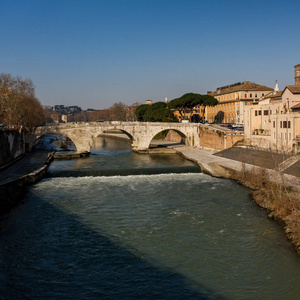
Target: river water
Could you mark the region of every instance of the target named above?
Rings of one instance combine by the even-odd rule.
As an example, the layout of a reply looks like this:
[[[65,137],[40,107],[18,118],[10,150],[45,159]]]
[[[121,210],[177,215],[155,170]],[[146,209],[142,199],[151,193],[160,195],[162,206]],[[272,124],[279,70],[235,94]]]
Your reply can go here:
[[[256,206],[250,199],[249,190],[230,180],[214,178],[199,172],[197,166],[177,155],[163,156],[140,155],[131,151],[128,144],[118,139],[100,138],[90,158],[66,161],[54,161],[50,167],[47,178],[29,188],[24,203],[8,218],[1,221],[0,238],[0,299],[300,299],[300,260],[286,239],[280,227],[266,217],[266,213]]]

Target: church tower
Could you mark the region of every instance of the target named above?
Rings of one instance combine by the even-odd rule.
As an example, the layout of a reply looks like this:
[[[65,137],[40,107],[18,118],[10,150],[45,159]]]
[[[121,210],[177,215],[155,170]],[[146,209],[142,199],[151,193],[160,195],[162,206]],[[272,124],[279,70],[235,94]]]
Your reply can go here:
[[[294,66],[295,70],[295,86],[300,86],[300,64],[298,64]]]

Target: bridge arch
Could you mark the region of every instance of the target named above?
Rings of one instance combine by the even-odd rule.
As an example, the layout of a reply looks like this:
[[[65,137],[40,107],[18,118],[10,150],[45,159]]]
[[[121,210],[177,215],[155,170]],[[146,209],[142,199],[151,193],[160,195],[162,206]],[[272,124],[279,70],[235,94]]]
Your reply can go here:
[[[128,132],[124,130],[120,129],[121,132],[128,136],[131,141],[132,143],[134,139],[132,135]]]
[[[133,137],[132,133],[130,133],[127,129],[127,131],[123,129],[116,127],[116,130],[118,130],[127,136],[128,136],[132,143],[134,141],[134,137]]]
[[[41,135],[36,137],[35,142],[34,140],[33,145],[40,139],[45,136],[48,135],[55,135],[53,136],[60,134],[63,136],[67,137],[74,145],[76,149],[77,153],[78,151],[79,153],[78,148],[80,148],[80,144],[79,146],[78,142],[76,146],[76,140],[72,139],[73,138],[65,134],[52,131],[48,131],[50,132],[46,132],[42,134]]]
[[[99,129],[95,131],[92,135],[93,145],[95,142],[96,138],[100,136],[104,136],[108,134],[111,134],[111,136],[119,137],[117,135],[117,133],[110,133],[110,131],[114,130],[126,135],[129,139],[131,142],[132,144],[134,140],[135,140],[132,134],[133,133],[129,131],[131,130],[126,130],[121,128],[115,127],[108,127],[104,129],[103,130]]]
[[[65,128],[62,126],[50,126],[46,127],[38,127],[35,132],[35,140],[42,136],[46,135],[47,134],[60,134],[67,137],[72,141],[75,146],[77,152],[79,153],[90,152],[90,149],[93,143],[93,141],[91,137],[85,130],[73,128]]]
[[[167,131],[168,131],[167,135],[170,131],[176,132],[181,140],[177,142],[183,144],[188,145],[188,138],[185,133],[175,128],[170,128],[172,127],[161,130],[156,130],[153,134],[152,132],[150,139],[149,137],[149,142],[148,149],[155,136],[162,132]]]

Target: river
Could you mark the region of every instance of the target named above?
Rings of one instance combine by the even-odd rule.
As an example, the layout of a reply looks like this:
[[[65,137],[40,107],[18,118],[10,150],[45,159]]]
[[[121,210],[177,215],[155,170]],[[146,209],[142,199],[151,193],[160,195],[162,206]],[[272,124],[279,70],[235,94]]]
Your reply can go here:
[[[290,245],[279,225],[268,219],[265,212],[252,202],[249,190],[230,180],[211,177],[200,172],[199,167],[178,155],[143,155],[132,152],[129,145],[125,141],[100,137],[91,157],[76,160],[54,161],[48,171],[47,178],[29,188],[24,202],[12,215],[1,221],[0,238],[0,299],[300,299],[300,260]]]

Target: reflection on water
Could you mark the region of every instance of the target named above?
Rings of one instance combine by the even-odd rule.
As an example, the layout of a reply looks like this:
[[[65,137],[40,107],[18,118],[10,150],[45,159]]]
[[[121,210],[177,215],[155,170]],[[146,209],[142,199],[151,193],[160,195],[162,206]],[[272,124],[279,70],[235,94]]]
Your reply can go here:
[[[92,148],[91,147],[91,152],[96,153],[99,151],[119,150],[130,150],[132,149],[130,140],[124,133],[124,137],[120,138],[116,137],[103,136],[99,136],[94,140],[94,144]]]
[[[117,175],[144,174],[142,173],[151,174],[177,172],[177,173],[188,172],[200,172],[200,168],[194,163],[185,159],[180,155],[165,155],[161,154],[149,155],[135,153],[132,149],[129,141],[121,139],[106,137],[97,137],[95,145],[91,150],[91,156],[82,159],[63,161],[57,161],[48,168],[48,177],[67,176],[88,176]]]

